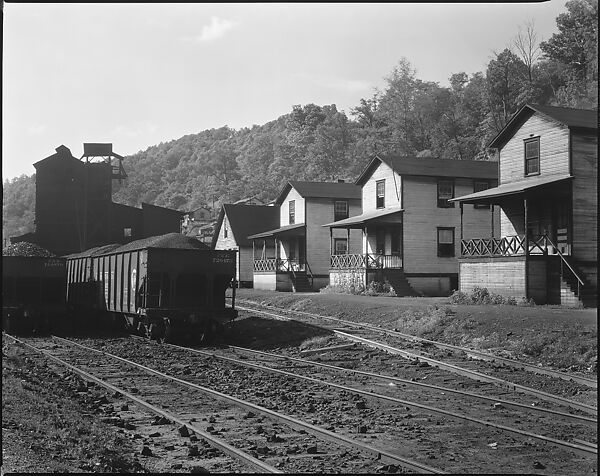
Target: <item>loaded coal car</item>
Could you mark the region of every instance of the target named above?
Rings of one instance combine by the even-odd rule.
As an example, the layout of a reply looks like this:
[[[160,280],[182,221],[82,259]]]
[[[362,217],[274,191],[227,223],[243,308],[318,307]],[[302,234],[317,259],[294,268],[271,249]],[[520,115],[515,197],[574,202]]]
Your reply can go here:
[[[231,286],[231,297],[225,299],[236,272],[236,251],[212,250],[198,240],[176,233],[169,234],[137,240],[125,245],[110,245],[67,256],[67,300],[84,322],[90,315],[101,316],[102,320],[135,331],[154,339],[172,339],[183,336],[202,340],[206,339],[225,323],[235,319],[235,286]]]
[[[17,334],[44,333],[61,328],[64,324],[66,313],[66,261],[33,243],[20,242],[10,245],[3,249],[2,262],[2,327],[4,331]]]

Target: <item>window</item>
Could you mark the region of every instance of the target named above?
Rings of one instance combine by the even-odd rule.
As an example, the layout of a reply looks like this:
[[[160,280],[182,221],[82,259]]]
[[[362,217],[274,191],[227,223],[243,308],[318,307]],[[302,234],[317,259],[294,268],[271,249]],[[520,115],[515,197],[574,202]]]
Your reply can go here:
[[[124,228],[124,237],[131,237],[132,235],[132,229],[130,228]]]
[[[289,200],[289,224],[295,224],[295,200],[291,200],[290,202]]]
[[[227,238],[228,236],[228,229],[227,222],[224,222],[224,238]]]
[[[539,161],[540,157],[540,139],[541,138],[537,137],[532,139],[527,140],[524,142],[525,152],[525,175],[536,175],[540,173],[540,165]]]
[[[376,182],[376,208],[384,208],[385,206],[385,180],[380,180]]]
[[[347,254],[348,250],[348,246],[347,239],[345,238],[335,238],[334,241],[334,254],[336,255]]]
[[[455,204],[453,202],[449,202],[448,200],[454,198],[454,180],[438,180],[437,206],[440,208],[454,208]]]
[[[346,201],[335,201],[334,204],[334,221],[338,221],[349,217],[348,206],[348,202]]]
[[[489,183],[490,182],[484,181],[474,181],[474,187],[472,191],[477,192],[489,189],[490,188]],[[473,208],[480,209],[489,209],[491,205],[487,204],[475,203]]]
[[[454,232],[454,228],[437,227],[438,257],[454,257],[455,255]]]

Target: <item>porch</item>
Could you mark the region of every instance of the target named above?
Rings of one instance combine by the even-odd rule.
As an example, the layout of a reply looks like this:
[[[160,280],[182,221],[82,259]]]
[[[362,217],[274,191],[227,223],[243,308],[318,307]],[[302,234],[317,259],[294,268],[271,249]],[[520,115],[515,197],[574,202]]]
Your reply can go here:
[[[253,281],[255,289],[299,292],[313,290],[313,275],[306,258],[306,229],[305,224],[295,224],[249,236],[253,243]]]
[[[403,259],[402,252],[403,228],[402,209],[396,207],[370,211],[357,216],[324,225],[330,228],[330,284],[336,286],[362,288],[366,288],[371,281],[383,282],[388,280],[398,295],[417,295],[410,285],[403,273]],[[351,229],[362,230],[362,253],[348,253]],[[345,229],[347,233],[346,241],[341,247],[339,238],[333,239],[333,229]]]
[[[501,207],[501,237],[463,239],[463,225],[461,219],[461,255],[459,259],[459,289],[464,292],[471,292],[475,286],[486,287],[491,292],[517,298],[533,299],[538,304],[557,304],[578,306],[585,302],[590,289],[584,274],[580,271],[572,254],[572,204],[570,175],[550,178],[534,178],[501,186],[454,199],[460,203],[462,215],[463,204],[484,204]]]

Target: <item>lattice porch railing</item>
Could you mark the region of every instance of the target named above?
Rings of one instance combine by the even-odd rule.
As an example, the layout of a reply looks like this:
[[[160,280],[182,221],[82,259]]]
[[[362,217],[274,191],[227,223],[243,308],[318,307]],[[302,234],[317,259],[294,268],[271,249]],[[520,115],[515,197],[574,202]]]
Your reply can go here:
[[[365,254],[340,254],[338,255],[332,255],[330,262],[331,269],[371,269],[394,268],[402,268],[402,260],[401,256],[391,255]]]

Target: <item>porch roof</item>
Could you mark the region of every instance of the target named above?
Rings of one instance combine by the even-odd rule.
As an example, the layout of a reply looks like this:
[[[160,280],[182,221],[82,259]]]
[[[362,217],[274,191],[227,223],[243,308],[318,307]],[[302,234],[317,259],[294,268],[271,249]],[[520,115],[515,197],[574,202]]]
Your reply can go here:
[[[345,219],[323,225],[323,227],[340,228],[361,228],[370,221],[374,221],[382,217],[402,212],[405,210],[397,207],[395,208],[388,208],[371,211]]]
[[[306,233],[305,225],[303,222],[298,224],[288,225],[279,228],[264,232],[248,236],[248,239],[253,239],[271,237],[284,234],[290,236],[304,236]]]
[[[574,177],[566,173],[562,175],[544,176],[531,177],[524,180],[499,185],[499,186],[482,191],[451,199],[448,201],[463,203],[490,203],[495,202],[495,199],[511,195],[517,195],[536,188],[551,184],[564,181]]]

